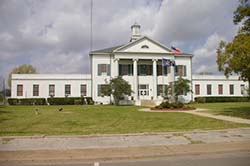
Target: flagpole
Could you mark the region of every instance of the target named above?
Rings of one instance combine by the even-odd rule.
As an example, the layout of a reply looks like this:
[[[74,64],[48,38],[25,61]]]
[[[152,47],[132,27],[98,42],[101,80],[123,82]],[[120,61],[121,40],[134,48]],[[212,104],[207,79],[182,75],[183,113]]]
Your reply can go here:
[[[163,93],[162,97],[163,95],[163,101],[165,96],[165,92],[164,79],[164,71],[163,58],[162,60],[162,92],[163,90],[162,95]]]

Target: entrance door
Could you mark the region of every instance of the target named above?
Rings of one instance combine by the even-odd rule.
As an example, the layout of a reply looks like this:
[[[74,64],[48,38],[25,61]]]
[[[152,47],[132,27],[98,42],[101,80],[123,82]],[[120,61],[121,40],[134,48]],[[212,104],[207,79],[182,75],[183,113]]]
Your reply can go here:
[[[139,89],[138,93],[139,91],[139,98],[142,99],[149,99],[149,85],[147,84],[140,84],[138,89]]]

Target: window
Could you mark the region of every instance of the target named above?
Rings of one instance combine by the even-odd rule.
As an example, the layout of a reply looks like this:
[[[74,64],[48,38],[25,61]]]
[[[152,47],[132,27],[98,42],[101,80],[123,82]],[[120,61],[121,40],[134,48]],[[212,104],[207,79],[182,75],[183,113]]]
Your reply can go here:
[[[23,96],[23,85],[19,84],[18,86],[17,84],[17,96]]]
[[[158,77],[160,74],[161,76],[163,71],[164,75],[166,75],[170,73],[170,66],[164,66],[164,69],[162,65],[157,65],[157,73]]]
[[[107,74],[109,77],[110,73],[110,64],[98,64],[98,74],[99,76],[103,74]]]
[[[67,96],[71,94],[71,85],[70,84],[66,84],[65,87],[65,96]]]
[[[81,97],[82,96],[86,96],[87,94],[87,85],[83,84],[82,84],[80,88]]]
[[[49,96],[55,96],[55,85],[54,84],[50,84],[49,87]]]
[[[105,84],[101,84],[99,85],[98,86],[98,96],[104,96],[104,94],[102,93],[104,89],[109,85]]]
[[[223,86],[224,85],[220,84],[218,86],[218,94],[221,95],[223,94]]]
[[[160,96],[167,95],[168,85],[164,85],[165,87],[164,86],[165,90],[164,88],[165,92],[165,95],[163,92],[163,85],[161,84],[159,85],[157,85],[157,96]]]
[[[142,46],[141,47],[141,48],[146,49],[150,48],[148,47],[150,46],[144,45]]]
[[[33,85],[33,96],[39,96],[39,85]]]
[[[187,76],[186,66],[184,65],[178,65],[176,66],[175,67],[175,75],[177,76],[181,76],[179,77],[185,76],[183,77]]]
[[[142,64],[140,65],[138,65],[138,75],[141,76],[148,75],[152,75],[153,71],[152,65]]]
[[[121,76],[125,75],[129,75],[129,76],[133,75],[133,65],[131,64],[119,64],[119,75]]]
[[[200,95],[200,86],[201,85],[197,84],[195,86],[195,95]]]
[[[211,95],[212,93],[212,86],[213,85],[209,84],[207,86],[207,95]]]
[[[235,85],[231,84],[229,86],[229,91],[230,95],[233,95],[234,93],[234,86]]]
[[[245,93],[245,86],[246,85],[242,84],[240,86],[241,91],[241,95],[244,95]]]

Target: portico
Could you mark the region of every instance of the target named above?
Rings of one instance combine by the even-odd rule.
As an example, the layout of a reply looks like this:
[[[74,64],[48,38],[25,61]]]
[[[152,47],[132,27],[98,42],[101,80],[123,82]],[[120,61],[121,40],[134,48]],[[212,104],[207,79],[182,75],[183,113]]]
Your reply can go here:
[[[172,69],[171,71],[170,67],[166,67],[162,68],[162,59],[158,58],[149,59],[149,58],[141,56],[141,58],[134,58],[128,59],[124,57],[119,56],[119,58],[114,58],[114,63],[115,68],[114,69],[116,74],[112,77],[121,76],[131,85],[133,92],[133,97],[135,101],[142,100],[157,100],[162,99],[163,88],[158,88],[160,84],[161,85],[166,85],[173,81],[174,70]],[[156,92],[160,90],[162,92]]]

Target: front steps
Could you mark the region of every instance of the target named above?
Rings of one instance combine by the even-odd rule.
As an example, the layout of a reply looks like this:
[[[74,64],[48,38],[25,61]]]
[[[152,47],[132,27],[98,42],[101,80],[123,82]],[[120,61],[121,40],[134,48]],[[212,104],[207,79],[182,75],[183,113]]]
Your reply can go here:
[[[156,106],[156,103],[152,100],[141,100],[141,105],[140,103],[141,106],[152,107]]]

